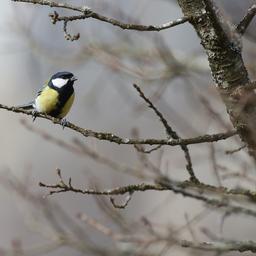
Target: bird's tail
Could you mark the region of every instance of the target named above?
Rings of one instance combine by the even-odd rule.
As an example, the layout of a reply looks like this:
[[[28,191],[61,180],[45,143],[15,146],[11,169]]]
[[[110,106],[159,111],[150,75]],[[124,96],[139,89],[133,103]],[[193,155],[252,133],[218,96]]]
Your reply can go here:
[[[27,110],[34,109],[34,102],[32,102],[25,104],[16,106],[16,108],[23,108],[21,109]]]

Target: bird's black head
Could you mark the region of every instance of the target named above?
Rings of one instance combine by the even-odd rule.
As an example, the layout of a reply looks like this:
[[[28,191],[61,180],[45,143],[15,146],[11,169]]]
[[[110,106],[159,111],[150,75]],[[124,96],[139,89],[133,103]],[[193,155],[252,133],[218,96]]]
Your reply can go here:
[[[73,86],[74,81],[78,80],[77,79],[71,72],[64,71],[62,72],[58,72],[53,75],[50,80],[49,85],[49,86],[53,87],[57,89],[62,89],[64,87],[69,86]]]

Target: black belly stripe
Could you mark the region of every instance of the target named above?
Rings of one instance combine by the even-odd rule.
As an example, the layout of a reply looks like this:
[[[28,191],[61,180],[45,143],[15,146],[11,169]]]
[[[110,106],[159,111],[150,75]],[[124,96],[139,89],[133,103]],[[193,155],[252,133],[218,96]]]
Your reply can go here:
[[[74,92],[73,83],[71,85],[69,84],[65,86],[62,88],[54,88],[58,91],[59,95],[58,98],[58,102],[55,109],[48,114],[54,117],[58,117],[61,113],[63,108],[67,102],[69,98],[73,95]]]

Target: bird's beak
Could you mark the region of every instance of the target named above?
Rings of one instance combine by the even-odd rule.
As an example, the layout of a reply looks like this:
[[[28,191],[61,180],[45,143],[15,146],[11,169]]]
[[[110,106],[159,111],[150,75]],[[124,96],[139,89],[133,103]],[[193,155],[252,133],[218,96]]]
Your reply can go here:
[[[78,80],[74,75],[70,80],[74,82],[74,81]]]

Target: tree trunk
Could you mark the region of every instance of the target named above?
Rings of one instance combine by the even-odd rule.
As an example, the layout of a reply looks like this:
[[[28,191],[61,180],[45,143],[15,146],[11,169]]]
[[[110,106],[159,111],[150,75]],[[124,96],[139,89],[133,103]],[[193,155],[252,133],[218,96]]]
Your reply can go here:
[[[201,43],[205,50],[207,55],[213,79],[222,98],[226,106],[227,111],[234,126],[237,130],[241,138],[246,144],[248,146],[249,152],[254,158],[256,161],[256,138],[254,130],[256,127],[256,95],[254,91],[248,88],[250,86],[247,86],[250,82],[246,68],[245,68],[241,52],[240,41],[239,35],[234,30],[234,28],[223,23],[224,19],[220,15],[218,10],[210,0],[177,0],[185,16],[190,17],[190,22],[196,31],[201,40]]]

